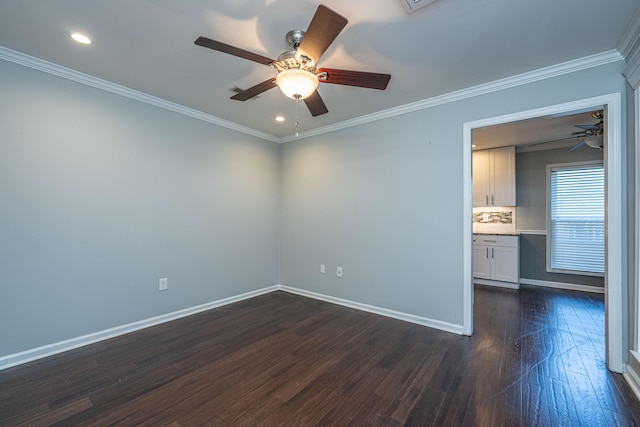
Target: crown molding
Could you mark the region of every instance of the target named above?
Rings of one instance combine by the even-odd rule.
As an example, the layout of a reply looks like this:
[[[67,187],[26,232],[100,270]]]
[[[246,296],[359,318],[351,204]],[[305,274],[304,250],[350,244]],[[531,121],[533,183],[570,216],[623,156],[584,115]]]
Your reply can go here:
[[[623,73],[627,80],[630,85],[635,89],[640,87],[640,48],[633,54],[627,58],[627,62]]]
[[[80,72],[0,46],[0,58],[5,60],[129,98],[177,113],[272,142],[283,143],[299,140],[417,111],[502,90],[622,60],[623,56],[615,49],[513,76],[453,92],[351,119],[330,125],[283,137],[279,137],[260,131],[193,109],[156,97]]]
[[[626,63],[623,73],[629,83],[634,89],[640,86],[640,9],[639,7],[629,24],[626,28],[618,44],[618,51],[624,56]]]
[[[289,142],[323,134],[384,119],[417,111],[498,91],[550,78],[623,60],[622,55],[614,49],[600,53],[513,76],[492,82],[479,85],[416,102],[374,113],[304,132],[300,132],[298,136],[292,135],[280,138],[281,142]]]
[[[74,70],[0,46],[0,58],[8,61],[86,85],[135,100],[167,110],[242,133],[273,142],[280,142],[280,138],[209,114],[138,91]]]
[[[631,20],[625,29],[624,33],[619,41],[617,46],[617,50],[626,58],[631,52],[634,46],[636,46],[640,40],[640,7],[635,13]]]

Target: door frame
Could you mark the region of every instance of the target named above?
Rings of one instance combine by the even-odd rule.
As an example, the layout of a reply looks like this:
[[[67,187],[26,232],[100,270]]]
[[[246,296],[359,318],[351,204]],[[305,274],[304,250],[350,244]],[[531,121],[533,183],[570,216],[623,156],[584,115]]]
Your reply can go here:
[[[590,98],[468,122],[463,124],[463,207],[464,211],[463,238],[463,277],[464,281],[463,302],[463,333],[470,336],[473,332],[473,298],[474,292],[472,262],[472,149],[472,129],[556,114],[585,110],[602,108],[606,109],[607,124],[604,147],[604,158],[606,186],[606,236],[605,311],[606,354],[607,366],[611,371],[622,373],[624,369],[623,354],[623,291],[622,280],[623,276],[622,241],[623,220],[622,191],[623,168],[622,153],[622,124],[621,93],[614,93],[606,95]]]

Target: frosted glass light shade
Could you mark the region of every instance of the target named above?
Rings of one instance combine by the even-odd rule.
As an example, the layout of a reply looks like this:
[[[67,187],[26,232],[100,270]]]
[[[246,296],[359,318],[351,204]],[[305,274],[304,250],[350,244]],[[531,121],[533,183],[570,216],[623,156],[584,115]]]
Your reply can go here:
[[[603,136],[601,135],[593,135],[588,137],[584,140],[585,144],[593,148],[595,148],[602,149],[603,145]]]
[[[276,83],[285,95],[293,99],[304,99],[310,96],[316,89],[318,85],[318,79],[316,75],[308,71],[299,69],[287,69],[287,70],[280,71],[276,77]]]

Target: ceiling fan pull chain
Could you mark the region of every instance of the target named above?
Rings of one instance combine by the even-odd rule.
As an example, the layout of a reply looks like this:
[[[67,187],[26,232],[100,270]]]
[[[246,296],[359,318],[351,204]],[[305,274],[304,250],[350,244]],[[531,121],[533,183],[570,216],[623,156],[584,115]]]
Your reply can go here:
[[[299,102],[301,97],[299,95],[295,97],[296,101],[296,113],[295,128],[297,129],[299,126]],[[297,138],[298,134],[296,131],[296,136]]]

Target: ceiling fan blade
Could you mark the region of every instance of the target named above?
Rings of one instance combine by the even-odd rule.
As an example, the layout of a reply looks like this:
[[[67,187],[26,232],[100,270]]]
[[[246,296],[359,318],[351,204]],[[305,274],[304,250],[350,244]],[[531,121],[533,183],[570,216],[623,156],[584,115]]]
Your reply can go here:
[[[386,88],[391,77],[391,75],[387,74],[375,73],[356,71],[333,69],[322,68],[317,71],[320,82],[344,85],[383,90]]]
[[[600,130],[602,129],[602,126],[598,124],[594,125],[575,125],[575,127],[585,130],[591,131]]]
[[[304,101],[312,116],[315,117],[324,114],[328,112],[328,110],[317,90],[312,94],[312,95],[304,99]]]
[[[275,80],[271,78],[239,93],[229,98],[231,99],[241,101],[245,101],[250,99],[272,88],[276,87]]]
[[[312,64],[316,64],[322,55],[346,25],[348,20],[340,15],[323,5],[319,5],[311,22],[296,52],[296,58],[299,62],[302,55],[311,60]]]
[[[209,48],[221,52],[242,58],[262,64],[269,65],[274,62],[274,60],[258,54],[235,47],[230,45],[201,36],[193,42],[197,45]]]
[[[571,152],[583,147],[584,145],[585,147],[586,143],[584,140],[575,145],[567,151]]]

